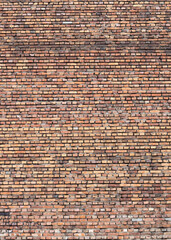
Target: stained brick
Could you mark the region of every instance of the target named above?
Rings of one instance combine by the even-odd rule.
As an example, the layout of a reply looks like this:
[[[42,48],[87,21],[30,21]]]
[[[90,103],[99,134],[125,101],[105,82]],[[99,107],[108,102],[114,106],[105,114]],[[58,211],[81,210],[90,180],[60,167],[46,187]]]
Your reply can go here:
[[[125,240],[160,239],[170,239],[170,153],[171,123],[170,114],[171,92],[170,69],[171,65],[170,30],[170,1],[126,1],[62,0],[64,1],[46,0],[26,1],[20,0],[1,0],[0,5],[0,152],[0,240],[38,239],[121,239]]]

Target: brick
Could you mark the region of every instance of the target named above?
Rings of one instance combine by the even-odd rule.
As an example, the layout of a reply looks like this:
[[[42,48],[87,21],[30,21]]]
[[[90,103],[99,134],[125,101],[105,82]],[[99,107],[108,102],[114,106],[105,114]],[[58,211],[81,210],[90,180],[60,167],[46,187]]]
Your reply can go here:
[[[170,69],[171,65],[170,50],[170,1],[125,1],[86,1],[80,0],[69,1],[39,0],[35,1],[12,0],[0,2],[0,43],[1,47],[0,62],[0,222],[0,240],[43,239],[120,239],[124,240],[161,239],[170,239],[170,217],[169,213],[170,201],[170,153],[171,125],[170,114],[171,92]]]

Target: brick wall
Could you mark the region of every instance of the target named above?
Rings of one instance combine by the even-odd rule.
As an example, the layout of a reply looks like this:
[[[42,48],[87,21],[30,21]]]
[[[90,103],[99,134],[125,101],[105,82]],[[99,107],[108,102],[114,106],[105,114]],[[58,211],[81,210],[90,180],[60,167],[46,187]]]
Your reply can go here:
[[[170,143],[171,127],[170,109],[171,97],[171,83],[170,79],[171,53],[171,20],[171,1],[147,1],[81,0],[41,0],[27,1],[21,0],[1,0],[0,6],[0,111],[0,240],[36,239],[127,239],[131,240],[154,239],[170,239],[171,219],[169,212]]]

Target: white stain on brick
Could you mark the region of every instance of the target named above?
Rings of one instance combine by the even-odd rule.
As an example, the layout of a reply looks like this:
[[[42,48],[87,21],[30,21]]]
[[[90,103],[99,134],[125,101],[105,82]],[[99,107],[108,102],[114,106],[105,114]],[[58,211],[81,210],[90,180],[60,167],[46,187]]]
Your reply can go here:
[[[63,24],[72,24],[72,22],[68,22],[70,21],[66,22],[63,22]]]
[[[132,221],[138,221],[138,222],[142,221],[142,218],[133,218]]]

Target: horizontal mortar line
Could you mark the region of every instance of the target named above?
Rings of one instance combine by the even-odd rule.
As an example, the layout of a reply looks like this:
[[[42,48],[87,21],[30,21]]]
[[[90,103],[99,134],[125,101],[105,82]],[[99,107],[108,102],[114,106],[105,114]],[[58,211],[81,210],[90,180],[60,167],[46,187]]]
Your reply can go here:
[[[99,48],[98,50],[93,49],[85,50],[86,49],[80,50],[82,49],[75,50],[69,49],[70,51],[68,52],[68,48],[62,50],[60,50],[59,49],[57,54],[67,54],[65,53],[69,54],[73,53],[78,54],[79,52],[89,54],[96,53],[98,58],[99,54],[114,53],[118,54],[120,50],[124,50],[123,49],[111,50],[113,49],[101,50],[99,52]],[[132,53],[140,53],[136,51],[139,50],[139,51],[154,50],[158,50],[155,55],[151,55],[154,56],[158,56],[157,54],[166,49],[154,49],[148,48],[150,49],[144,48],[138,49],[132,47],[130,48],[129,46],[129,51],[131,51],[124,54],[126,55],[119,55],[122,56],[124,58],[126,56]],[[8,54],[10,53],[12,57],[12,54],[14,55],[14,53],[19,51],[20,50],[9,50],[8,46],[6,49],[8,51],[4,53],[5,58],[7,53]],[[41,48],[46,48],[45,51],[49,45],[45,46],[40,46],[38,45],[40,49],[36,49],[36,51],[41,51],[37,53],[31,53],[35,55],[40,53],[42,55]],[[1,56],[3,56],[3,52],[2,51],[3,49],[1,48]],[[167,53],[166,57],[171,55],[171,53]],[[145,56],[149,56],[147,52]],[[48,52],[49,56],[51,54],[50,52]],[[24,55],[23,57],[27,56],[28,55]],[[134,57],[138,56],[140,55],[136,55]],[[54,46],[53,46],[54,48],[56,47]],[[53,54],[55,54],[56,53],[52,53]],[[11,48],[13,48],[12,46]],[[127,49],[126,47],[125,49]],[[10,52],[12,51],[12,53]],[[58,56],[60,55],[56,55]],[[20,57],[22,57],[21,55]],[[74,44],[73,45],[74,47]],[[143,56],[144,58],[144,55]]]
[[[17,66],[17,64],[13,66],[6,65],[1,67],[1,76],[6,75],[10,74],[8,73],[13,73],[13,78],[11,79],[14,79],[14,75],[18,77],[17,74],[21,74],[22,72],[27,73],[29,74],[29,70],[33,73],[39,73],[41,72],[47,75],[51,75],[53,76],[48,78],[56,77],[55,76],[59,71],[64,73],[67,74],[69,73],[66,71],[70,71],[71,73],[76,72],[76,74],[81,74],[79,73],[88,74],[93,74],[97,77],[97,71],[105,72],[105,74],[109,72],[113,72],[113,76],[120,76],[121,72],[124,71],[123,75],[127,73],[127,71],[131,71],[131,69],[128,64],[126,65],[113,65],[100,63],[98,68],[95,67],[98,64],[87,65],[83,64],[81,65],[77,63],[69,64],[66,63],[53,65],[53,69],[52,67],[51,69],[51,65],[45,67],[45,63],[40,66],[37,67],[37,64],[27,64],[24,66]],[[136,69],[136,73],[139,74],[147,76],[147,72],[155,74],[154,71],[159,70],[158,77],[164,76],[162,75],[167,74],[166,77],[171,73],[170,69],[171,65],[168,65],[166,68],[164,64],[159,65],[158,67],[153,65],[149,69],[148,65],[151,63],[144,65],[146,67],[141,69],[140,64],[135,64]],[[95,66],[93,67],[95,68],[89,68],[85,69],[85,66]],[[136,74],[134,73],[130,73],[129,76],[133,75],[136,76]],[[132,68],[132,71],[134,71],[134,68]],[[65,75],[66,78],[69,75]],[[26,74],[24,75],[27,76]]]
[[[91,8],[84,8],[80,10],[80,9],[76,9],[59,7],[60,8],[54,8],[55,6],[48,8],[46,4],[45,9],[31,9],[28,4],[23,6],[25,7],[23,13],[33,13],[33,15],[22,14],[27,18],[24,19],[36,20],[37,16],[41,17],[38,19],[44,19],[45,16],[49,18],[49,20],[52,15],[58,19],[59,18],[71,16],[75,17],[80,16],[80,18],[85,17],[96,18],[100,19],[102,18],[109,19],[109,21],[112,17],[112,21],[117,21],[122,19],[119,18],[127,19],[127,18],[134,21],[141,19],[146,19],[148,20],[151,16],[153,13],[155,17],[155,19],[149,19],[154,22],[156,18],[160,20],[159,15],[163,17],[168,16],[170,16],[170,10],[166,10],[165,7],[161,8],[160,10],[152,9],[149,10],[149,12],[147,8],[143,9],[141,9],[141,16],[139,12],[135,17],[135,14],[133,19],[133,15],[129,12],[125,12],[125,6],[127,6],[131,8],[134,6],[130,5],[124,5],[124,8],[120,9],[116,8],[115,5],[112,5],[113,9],[110,11],[106,9],[106,6],[102,5],[97,5],[102,8],[95,8],[97,9]],[[18,7],[20,11],[24,9],[20,7],[15,6],[15,10],[10,8],[12,7],[10,5],[9,10],[13,10],[12,11],[6,12],[6,10],[8,10],[8,6],[4,7],[0,7],[0,9],[2,12],[2,17],[6,18],[10,18],[21,19],[20,15],[18,14],[21,14],[15,11]],[[90,15],[85,15],[85,13],[94,13],[94,15],[88,16]],[[148,4],[146,7],[153,6],[149,4]],[[97,15],[97,13],[101,13],[101,16]],[[171,6],[171,4],[167,4],[167,6]],[[76,16],[75,13],[80,13]],[[29,18],[30,16],[36,18]],[[92,5],[96,7],[98,6],[96,5]],[[119,10],[121,14],[118,14]],[[148,11],[148,14],[146,14],[147,12]],[[13,13],[14,11],[14,14],[10,14]],[[51,15],[48,14],[51,13]],[[119,6],[118,4],[117,7]],[[162,11],[165,10],[164,12]],[[43,10],[43,15],[42,13]]]
[[[47,63],[45,64],[51,63],[49,64],[60,63],[81,63],[82,65],[86,63],[90,63],[90,61],[94,61],[89,65],[97,63],[104,63],[108,64],[115,63],[122,63],[122,66],[125,62],[127,64],[131,63],[138,64],[143,64],[152,63],[152,65],[158,64],[159,65],[167,64],[171,65],[171,63],[168,58],[159,60],[159,56],[156,55],[152,57],[148,59],[147,60],[146,58],[144,63],[144,58],[140,57],[135,61],[135,56],[130,57],[124,56],[116,56],[102,57],[96,56],[90,57],[92,56],[86,57],[81,57],[79,60],[79,57],[75,56],[76,57],[72,56],[76,59],[72,59],[72,57],[67,56],[66,57],[54,56],[42,56],[44,57],[38,56],[27,56],[22,58],[18,56],[10,56],[7,60],[6,56],[1,56],[0,59],[0,64],[4,64],[13,66],[14,65],[19,63],[21,64],[23,63],[27,65],[28,64],[40,63],[42,64]],[[53,62],[49,61],[53,59]],[[42,61],[47,61],[45,62],[40,62]],[[32,61],[27,61],[27,60],[31,60]],[[9,62],[12,61],[13,59],[13,62]],[[19,62],[17,61],[20,60]],[[84,61],[86,62],[81,62]]]
[[[104,50],[99,50],[101,51],[95,49],[85,50],[86,49],[80,50],[81,49],[76,50],[68,49],[70,50],[69,52],[67,47],[67,49],[59,48],[57,53],[51,52],[46,53],[47,50],[47,46],[49,47],[50,48],[51,46],[50,47],[49,45],[43,46],[38,45],[40,49],[37,48],[36,51],[38,52],[31,53],[29,54],[34,54],[35,58],[37,54],[37,56],[41,56],[42,52],[41,48],[45,48],[45,54],[50,56],[50,54],[57,54],[57,56],[66,56],[74,53],[76,54],[72,56],[79,56],[79,53],[84,53],[88,55],[86,56],[91,56],[92,53],[96,54],[97,55],[91,57],[97,57],[101,54],[104,54],[104,57],[108,56],[105,54],[117,54],[121,53],[118,51],[123,49],[114,49],[113,51],[113,48]],[[147,50],[159,50],[161,51],[165,49],[160,49],[152,48],[154,49],[148,48],[144,48],[138,49],[140,48],[135,48],[132,46],[127,50],[131,51],[124,54],[126,55],[118,55],[124,57],[123,58],[130,55],[133,53],[135,54],[138,53],[138,54],[140,53],[136,51],[138,50],[142,50],[140,51]],[[15,52],[20,51],[12,49],[15,47],[11,46],[12,50],[8,48],[10,47],[9,46],[5,46],[7,47],[3,49],[1,47],[1,56],[5,56],[10,53],[11,55],[8,57],[12,56],[13,53],[13,56]],[[160,52],[156,52],[154,55],[153,51],[150,56],[154,56],[158,57],[160,55],[156,55]],[[170,56],[171,53],[168,52],[166,56]],[[148,53],[144,53],[146,54],[145,56],[148,57],[149,57]],[[134,57],[140,56],[138,55],[132,55]],[[6,51],[3,55],[3,50],[7,50]],[[25,56],[29,56],[27,52]],[[51,47],[54,47],[55,49],[56,45],[54,46]],[[53,49],[48,49],[49,51]],[[73,46],[75,46],[74,43]],[[127,49],[127,48],[128,47],[124,48]],[[116,56],[118,56],[117,55],[113,55]],[[144,58],[144,54],[143,56]],[[62,55],[59,55],[60,54]],[[161,55],[160,56],[161,58]]]
[[[36,18],[32,22],[28,22],[16,21],[12,23],[11,22],[7,22],[0,26],[0,29],[2,29],[2,31],[7,31],[14,30],[12,31],[20,30],[20,31],[28,29],[32,29],[32,32],[39,28],[39,31],[54,30],[63,30],[67,27],[66,26],[72,29],[76,28],[76,30],[82,30],[90,28],[90,29],[93,28],[101,30],[109,31],[110,29],[115,30],[119,30],[119,28],[126,24],[122,21],[134,23],[134,26],[126,28],[132,30],[133,30],[139,27],[143,27],[147,29],[151,30],[151,26],[148,26],[147,20],[142,21],[144,20],[138,22],[139,18],[136,20],[132,21],[132,19],[113,20],[113,21],[109,19],[109,20],[99,19],[101,20],[92,19],[85,21],[77,21],[77,22],[73,19],[64,18],[60,18],[60,21],[54,21],[50,22],[46,21],[47,22],[39,21],[38,22]],[[162,24],[162,20],[160,19],[156,19],[158,20],[151,20],[150,23],[152,23],[157,27],[156,31],[159,33],[162,33],[162,30],[167,27],[168,31],[170,28],[166,24]],[[4,17],[0,19],[5,19],[13,21],[17,19],[18,18],[11,18],[7,17],[7,18]],[[142,32],[137,30],[137,32],[130,31],[129,33],[133,33],[135,35],[136,33],[140,33]],[[89,21],[93,21],[93,26],[92,24],[91,26]],[[107,25],[103,26],[101,22],[103,20],[103,25],[104,23]],[[160,25],[160,30],[158,27],[159,23]],[[152,36],[152,33],[147,31],[148,34],[149,32]],[[24,33],[20,32],[21,36]],[[63,29],[58,29],[58,27],[60,27]],[[112,27],[113,24],[117,24],[113,26]],[[40,29],[39,27],[38,25],[40,25]],[[171,15],[166,15],[169,16]],[[36,20],[36,25],[35,23]],[[41,32],[36,32],[39,33]]]
[[[22,26],[22,29],[31,29],[36,30],[31,27],[35,27],[40,30],[38,24],[43,29],[47,29],[48,24],[51,30],[52,27],[56,27],[57,30],[59,25],[60,28],[61,26],[65,29],[65,26],[69,26],[71,28],[75,28],[76,26],[76,30],[80,29],[84,30],[84,28],[88,28],[88,27],[92,28],[108,30],[109,29],[119,30],[119,27],[126,26],[126,22],[128,23],[130,22],[135,24],[131,27],[127,27],[127,29],[133,30],[137,27],[143,27],[150,30],[153,29],[148,24],[149,18],[146,19],[142,17],[138,17],[137,19],[132,19],[128,17],[127,18],[122,16],[120,19],[111,20],[109,15],[108,17],[101,15],[101,18],[96,15],[95,15],[88,20],[82,20],[81,16],[82,17],[89,17],[85,15],[77,15],[77,16],[81,18],[77,19],[73,19],[76,15],[61,15],[63,16],[56,15],[52,15],[51,13],[51,17],[55,16],[53,17],[55,18],[51,18],[52,22],[48,16],[49,15],[38,15],[31,19],[31,21],[27,21],[31,18],[26,18],[25,17],[26,21],[22,21],[21,18],[13,16],[14,17],[4,16],[1,15],[0,19],[7,20],[6,22],[1,24],[0,28],[4,31],[8,30],[15,29],[19,30],[19,26]],[[170,20],[170,14],[164,15],[160,14],[160,18],[158,18],[155,20],[150,20],[150,23],[152,23],[157,27],[156,31],[162,32],[163,29],[167,27],[168,31],[170,26],[167,25],[167,23],[162,23],[162,21]],[[93,24],[89,24],[91,20]],[[46,22],[43,18],[46,17]],[[153,16],[156,16],[155,13]],[[163,17],[163,20],[160,19]],[[160,27],[159,29],[159,25],[160,23]],[[38,16],[42,16],[42,19],[41,17]],[[70,17],[70,19],[67,18]],[[16,20],[19,19],[18,21]],[[10,22],[13,21],[15,22]]]
[[[25,46],[35,47],[33,46],[40,48],[45,47],[61,47],[61,43],[65,43],[62,45],[62,48],[68,48],[74,46],[78,46],[82,47],[87,46],[93,46],[97,43],[99,42],[102,44],[97,44],[96,47],[101,46],[108,48],[107,51],[110,51],[109,47],[119,47],[119,46],[124,44],[123,48],[129,47],[130,49],[133,48],[136,50],[136,47],[141,47],[137,49],[144,50],[148,49],[151,50],[160,50],[160,48],[167,46],[166,50],[167,49],[171,50],[171,46],[168,46],[169,42],[164,43],[166,44],[161,44],[161,42],[159,41],[155,41],[155,44],[149,43],[147,42],[150,40],[148,40],[144,42],[139,42],[138,44],[133,41],[129,42],[123,41],[117,42],[117,39],[114,39],[111,44],[106,44],[107,41],[105,41],[101,43],[102,40],[106,40],[104,39],[99,39],[101,40],[93,39],[84,39],[82,40],[78,39],[74,38],[69,40],[68,39],[64,39],[60,41],[57,41],[60,43],[58,44],[51,43],[51,41],[45,41],[48,43],[44,44],[46,43],[43,44],[44,41],[39,41],[39,43],[35,44],[28,41],[23,42],[23,44],[19,44],[19,42],[9,45],[11,44],[6,43],[3,45],[1,45],[5,48],[6,47],[16,48],[27,47]],[[88,43],[82,44],[78,44],[86,41],[91,41]],[[151,46],[143,48],[143,45],[151,45]],[[105,50],[101,50],[105,53],[107,52],[105,51]],[[154,39],[152,39],[149,41],[154,41]],[[156,46],[157,43],[160,46]],[[87,53],[87,50],[84,51]],[[64,44],[66,43],[70,43],[68,44]],[[76,44],[74,43],[77,42]]]
[[[7,59],[6,56],[1,55],[0,58],[1,61],[4,62],[11,64],[18,63],[17,60],[20,60],[21,63],[25,60],[29,59],[33,61],[36,60],[38,61],[39,59],[48,61],[50,59],[51,61],[51,59],[55,61],[59,60],[62,61],[78,61],[85,60],[87,61],[96,59],[94,60],[99,61],[110,61],[108,62],[113,61],[123,62],[127,61],[128,63],[132,61],[140,63],[141,59],[143,64],[144,63],[149,62],[156,63],[156,60],[161,63],[166,62],[167,62],[170,64],[171,64],[170,59],[166,58],[169,56],[167,55],[166,57],[162,58],[162,55],[157,55],[157,54],[149,56],[148,54],[145,56],[140,56],[124,55],[126,56],[118,55],[111,55],[113,54],[101,56],[99,51],[99,55],[92,55],[94,56],[89,55],[85,56],[81,56],[77,55],[73,56],[69,54],[63,55],[58,55],[56,54],[55,56],[49,55],[45,56],[47,55],[40,56],[42,55],[33,56],[29,55],[25,56],[23,56],[23,60],[21,57],[17,56],[9,56]],[[13,60],[13,62],[8,62],[11,60]],[[24,63],[28,63],[30,62],[26,62]]]
[[[112,13],[115,13],[119,19],[119,15],[116,13],[119,11],[121,12],[123,17],[131,18],[133,16],[127,12],[125,12],[125,7],[128,7],[128,9],[132,9],[134,6],[130,4],[130,5],[125,4],[122,8],[120,4],[114,5],[109,4],[109,0],[107,6],[112,6],[113,8],[113,12],[109,11],[105,8],[104,3],[98,4],[99,9],[98,10],[97,5],[93,4],[89,1],[89,5],[84,5],[82,0],[82,2],[76,4],[73,6],[79,6],[81,10],[81,11],[76,8],[69,7],[67,8],[63,8],[68,5],[64,4],[57,4],[59,5],[54,4],[54,5],[50,7],[46,5],[42,7],[40,5],[39,7],[35,9],[31,9],[28,4],[26,5],[27,4],[22,5],[22,7],[25,7],[26,12],[33,13],[33,16],[47,16],[48,12],[54,14],[51,16],[66,16],[70,15],[64,13],[71,13],[75,15],[72,16],[84,16],[84,13],[94,13],[96,16],[96,13],[103,13],[108,15],[99,16],[101,17],[113,17]],[[170,10],[166,11],[165,6],[160,8],[160,10],[155,10],[157,9],[151,8],[149,11],[150,14],[166,16],[164,14],[169,15],[169,11]],[[148,4],[142,9],[141,10],[142,13],[146,13],[148,10],[148,6],[154,7],[154,5]],[[15,5],[15,8],[20,10],[21,12],[21,5],[19,7]],[[1,9],[4,11],[4,8],[10,8],[7,6]],[[149,14],[148,17],[146,14],[145,18],[149,18]],[[73,13],[78,13],[80,14],[76,15]],[[167,4],[167,6],[171,6],[170,4]],[[18,14],[16,13],[15,17]],[[27,16],[26,14],[23,16]],[[12,12],[15,10],[11,9],[13,10]],[[162,12],[165,11],[165,13]],[[44,12],[44,14],[41,13]]]
[[[162,47],[164,48],[166,44],[167,48],[167,49],[171,49],[171,46],[168,46],[169,42],[163,43],[161,45],[161,39],[158,40],[160,41],[155,41],[155,43],[148,43],[148,41],[154,41],[154,39],[152,39],[142,42],[136,43],[136,45],[134,41],[129,42],[123,41],[117,42],[117,39],[115,39],[108,44],[107,41],[102,41],[106,39],[99,39],[101,40],[95,39],[81,39],[73,38],[69,39],[68,38],[64,39],[60,40],[62,41],[56,40],[58,43],[55,44],[50,41],[46,41],[46,43],[45,45],[45,41],[35,41],[40,43],[35,44],[34,41],[30,42],[31,41],[23,41],[23,42],[20,46],[19,42],[10,42],[14,44],[6,43],[2,44],[2,47],[10,46],[12,48],[17,47],[15,48],[19,48],[27,46],[38,46],[39,48],[44,47],[61,47],[61,43],[63,43],[62,47],[77,46],[83,47],[84,46],[93,46],[97,43],[101,43],[102,44],[97,44],[96,47],[100,46],[104,46],[109,49],[111,47],[119,47],[119,46],[124,44],[125,45],[121,48],[126,48],[128,44],[129,49],[130,47],[135,48],[140,46],[142,50],[143,49],[148,49],[152,50],[155,49],[159,49]],[[141,47],[144,45],[151,45],[151,47],[147,47],[145,48]],[[86,40],[89,43],[85,43]],[[79,44],[83,42],[85,44]],[[156,46],[157,43],[160,46]],[[124,38],[121,39],[124,40]]]
[[[66,0],[62,5],[61,2],[55,2],[57,3],[52,2],[48,2],[48,6],[47,4],[43,4],[43,3],[42,1],[40,5],[38,5],[38,8],[42,8],[49,7],[49,8],[54,7],[58,7],[58,6],[62,8],[63,10],[62,6],[67,7],[69,7],[69,9],[72,9],[72,6],[68,6],[68,1],[66,5]],[[84,4],[82,6],[86,8],[89,6],[89,5],[85,4],[85,2],[80,0],[79,2]],[[19,3],[18,6],[20,6],[20,9],[22,4],[23,6],[27,6],[28,4],[27,2],[26,4],[21,1],[21,5]],[[111,1],[108,0],[107,3],[108,3],[107,6],[113,6],[113,2],[112,4]],[[131,6],[132,8],[133,4],[128,4],[129,3],[125,0],[124,1],[126,4],[126,6]],[[14,2],[8,2],[8,5],[5,5],[4,9],[5,8],[6,8],[12,3]],[[72,1],[75,3],[74,6],[79,5],[80,5],[82,4],[78,4],[77,1]],[[100,7],[104,7],[104,4],[102,3],[101,2],[98,6]],[[89,0],[90,6],[91,5],[93,4],[90,4],[95,2],[93,1],[95,0]],[[117,6],[120,6],[124,9],[122,5],[124,3],[120,4],[118,2]],[[147,6],[150,6],[154,8],[154,5],[149,3],[148,4]],[[2,1],[0,2],[4,3],[4,1]],[[97,4],[95,5],[97,8]],[[7,3],[6,0],[5,3]],[[134,4],[135,6],[136,4],[136,3]],[[141,5],[142,7],[142,4]],[[30,7],[29,8],[30,10]],[[93,5],[94,6],[94,4]]]
[[[61,14],[64,12],[74,12],[72,13],[78,12],[81,13],[88,12],[88,14],[91,9],[92,11],[92,13],[96,13],[95,10],[96,8],[97,10],[97,12],[102,12],[110,14],[112,16],[113,11],[111,12],[110,12],[104,7],[104,3],[98,4],[99,9],[97,8],[97,4],[91,4],[95,2],[93,1],[89,1],[89,5],[82,4],[85,2],[83,1],[78,1],[81,2],[73,5],[76,6],[82,7],[80,12],[80,8],[78,11],[76,8],[69,7],[65,4],[55,4],[55,3],[49,7],[48,5],[42,5],[35,9],[31,9],[29,5],[30,4],[23,4],[22,1],[20,5],[19,3],[17,7],[15,4],[15,9],[19,9],[21,11],[22,9],[20,8],[24,7],[26,11],[30,13],[31,12],[35,13],[36,12],[47,11],[48,9],[48,13],[51,12],[55,12],[53,11],[52,11],[55,7],[55,11],[56,13],[60,13]],[[107,6],[112,6],[114,11],[116,11],[114,13],[118,12],[120,9],[121,13],[125,13],[125,7],[127,7],[130,9],[131,9],[136,6],[132,5],[134,4],[124,4],[124,8],[121,4],[118,3],[118,4],[114,6],[112,2],[111,4],[111,1],[107,1]],[[154,11],[155,15],[160,12],[166,11],[166,10],[165,6],[160,8],[160,11],[155,9],[153,4],[148,3],[148,5],[144,5],[144,9],[141,9],[141,12],[146,12],[149,8],[147,7],[153,7],[150,9],[150,13],[153,13]],[[1,10],[3,11],[8,10],[8,7],[11,11],[11,6],[9,3],[10,6],[6,5],[5,4],[5,8],[2,4]],[[1,3],[5,3],[6,4],[8,2],[2,2],[1,0]],[[170,4],[167,4],[167,6],[171,6]],[[64,8],[64,7],[68,7],[68,8]],[[125,1],[124,1],[125,3],[127,2]]]

